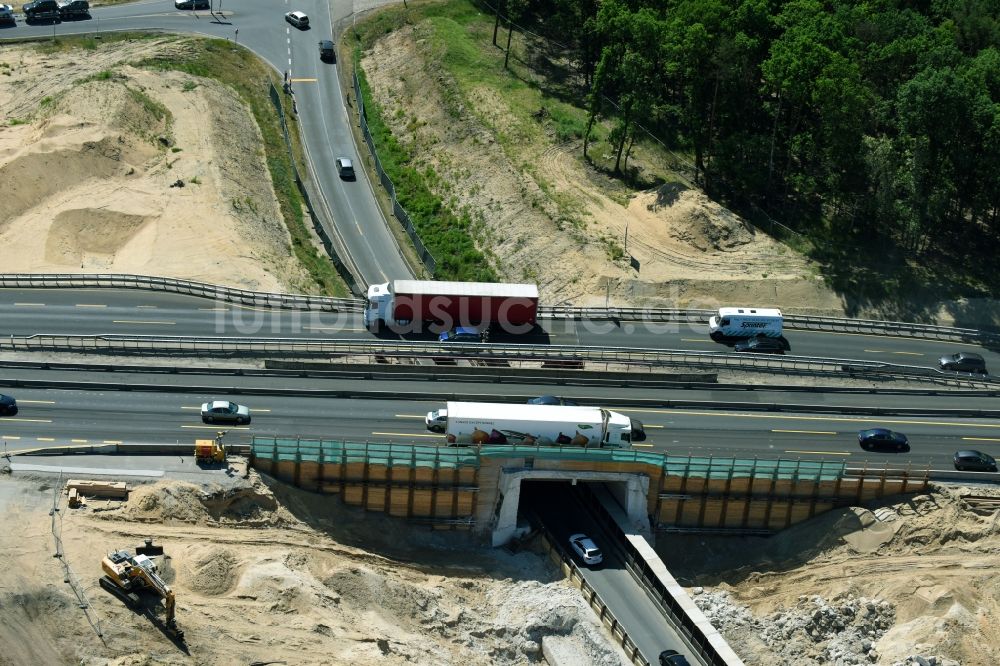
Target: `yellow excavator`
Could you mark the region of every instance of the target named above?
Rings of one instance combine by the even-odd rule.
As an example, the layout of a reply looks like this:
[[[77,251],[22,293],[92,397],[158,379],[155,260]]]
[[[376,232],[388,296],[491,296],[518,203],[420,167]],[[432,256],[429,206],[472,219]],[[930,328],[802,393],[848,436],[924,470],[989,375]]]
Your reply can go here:
[[[139,593],[145,590],[157,595],[165,610],[164,626],[168,634],[179,641],[183,641],[183,632],[177,627],[175,619],[175,597],[173,592],[159,575],[157,566],[151,558],[144,554],[132,555],[128,550],[118,550],[110,553],[102,559],[102,568],[105,574],[99,581],[101,587],[115,596],[131,608],[145,610]]]

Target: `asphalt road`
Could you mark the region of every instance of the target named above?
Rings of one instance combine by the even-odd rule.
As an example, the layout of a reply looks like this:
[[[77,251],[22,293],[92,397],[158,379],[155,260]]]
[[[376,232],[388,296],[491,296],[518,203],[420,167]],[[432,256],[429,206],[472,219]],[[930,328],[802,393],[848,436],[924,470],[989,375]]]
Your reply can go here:
[[[318,41],[332,38],[332,24],[352,14],[353,3],[310,0],[272,2],[265,0],[213,0],[215,9],[222,7],[222,12],[175,10],[172,0],[143,0],[132,3],[93,9],[91,20],[27,25],[19,15],[17,25],[0,29],[0,39],[157,29],[170,32],[198,34],[231,40],[250,49],[280,73],[288,72],[299,115],[302,135],[318,188],[351,257],[368,284],[412,276],[376,202],[367,170],[363,168],[351,134],[352,119],[341,93],[336,68],[350,65],[345,63],[327,64],[319,60]],[[357,181],[341,181],[333,164],[337,157],[348,157],[356,164]],[[312,27],[303,31],[284,21],[284,14],[292,10],[302,11],[311,17]]]
[[[225,427],[234,443],[248,442],[252,435],[429,444],[443,444],[443,436],[427,432],[422,421],[426,412],[444,406],[441,401],[378,400],[358,398],[346,400],[317,397],[252,396],[126,391],[92,391],[37,389],[3,390],[16,396],[20,410],[16,416],[0,417],[0,438],[11,451],[44,446],[111,443],[185,443],[211,435],[221,427],[200,422],[199,407],[203,401],[231,398],[252,408],[253,420],[249,426]],[[793,458],[842,461],[852,464],[910,464],[942,470],[951,469],[951,456],[957,449],[976,448],[1000,457],[1000,421],[991,419],[851,416],[710,410],[631,408],[616,410],[643,421],[649,438],[635,449],[682,455],[748,458]],[[857,446],[857,430],[882,425],[908,434],[913,449],[910,453],[865,452]]]
[[[254,308],[176,294],[131,290],[0,289],[0,335],[64,334],[85,335],[116,334],[139,335],[375,339],[362,325],[360,314],[308,312]],[[684,350],[706,352],[732,353],[728,346],[711,341],[707,333],[707,325],[561,320],[542,320],[538,333],[506,338],[494,337],[495,342]],[[959,350],[977,351],[985,356],[988,368],[1000,368],[1000,352],[967,344],[860,334],[789,330],[785,331],[793,355],[885,362],[934,367],[939,356]]]

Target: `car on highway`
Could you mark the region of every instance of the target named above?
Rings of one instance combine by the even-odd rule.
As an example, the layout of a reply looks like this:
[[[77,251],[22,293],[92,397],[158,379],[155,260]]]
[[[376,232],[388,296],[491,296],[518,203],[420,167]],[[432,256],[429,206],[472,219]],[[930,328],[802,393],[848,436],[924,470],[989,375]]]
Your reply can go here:
[[[974,450],[962,450],[955,453],[953,459],[955,469],[959,471],[973,471],[996,472],[998,471],[996,460],[991,456],[982,452]]]
[[[943,356],[939,360],[939,369],[961,372],[984,374],[988,374],[985,364],[985,360],[980,354],[969,352],[959,352],[954,354]]]
[[[355,173],[352,161],[351,159],[344,157],[340,157],[335,160],[337,170],[340,177],[345,180],[355,180]]]
[[[330,40],[323,40],[318,43],[319,47],[320,59],[325,62],[336,62],[336,55],[334,43]]]
[[[872,429],[861,430],[858,435],[859,444],[863,450],[871,450],[910,451],[907,435],[884,428],[870,428]]]
[[[527,404],[538,405],[551,405],[574,406],[579,406],[579,403],[565,398],[551,395],[543,395],[529,400],[528,399]]]
[[[18,409],[16,401],[14,397],[8,395],[0,394],[0,414],[11,416],[18,414]]]
[[[248,407],[228,401],[217,401],[209,402],[202,404],[201,413],[202,421],[206,423],[233,423],[239,425],[250,423],[251,419],[250,411]]]
[[[581,532],[570,536],[569,541],[572,548],[587,566],[594,566],[600,564],[603,560],[603,554],[594,541]]]
[[[0,23],[3,23],[12,25],[16,25],[16,19],[12,5],[6,4],[0,4]]]
[[[36,21],[49,21],[58,22],[60,18],[59,6],[56,0],[35,0],[22,5],[21,10],[25,17],[25,21],[29,23]]]
[[[689,661],[682,655],[675,650],[668,649],[660,652],[658,659],[659,666],[690,666]]]
[[[736,342],[733,348],[734,352],[754,353],[763,354],[785,354],[786,346],[782,339],[769,337],[759,336]]]
[[[300,29],[305,29],[309,28],[309,18],[304,12],[298,11],[293,11],[285,14],[285,20],[292,25]]]
[[[195,10],[202,9],[210,9],[210,0],[174,0],[175,9],[191,9]]]
[[[90,18],[90,8],[88,0],[63,0],[58,3],[61,20],[83,19]]]
[[[478,343],[484,341],[483,331],[474,327],[457,327],[439,334],[439,342],[465,342]]]

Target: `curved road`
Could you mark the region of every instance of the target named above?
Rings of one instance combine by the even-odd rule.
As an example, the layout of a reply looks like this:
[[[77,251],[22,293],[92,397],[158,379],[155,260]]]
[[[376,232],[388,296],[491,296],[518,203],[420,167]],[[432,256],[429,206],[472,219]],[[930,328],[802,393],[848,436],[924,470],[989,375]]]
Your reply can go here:
[[[332,25],[351,14],[351,3],[331,3],[320,0],[301,0],[274,2],[263,0],[213,0],[215,8],[222,7],[222,12],[175,10],[172,0],[141,0],[134,3],[94,9],[90,20],[28,25],[19,15],[17,26],[0,29],[0,39],[55,36],[99,32],[155,29],[179,33],[191,33],[232,40],[250,49],[279,72],[289,72],[297,106],[303,139],[317,187],[332,214],[337,231],[366,284],[412,276],[377,204],[368,176],[354,144],[351,132],[351,118],[342,96],[336,69],[345,64],[326,64],[319,60],[318,40],[332,38]],[[348,157],[357,165],[358,181],[343,181],[338,177],[334,162],[337,157]],[[298,30],[284,21],[283,14],[293,10],[305,11],[313,23],[312,29]]]

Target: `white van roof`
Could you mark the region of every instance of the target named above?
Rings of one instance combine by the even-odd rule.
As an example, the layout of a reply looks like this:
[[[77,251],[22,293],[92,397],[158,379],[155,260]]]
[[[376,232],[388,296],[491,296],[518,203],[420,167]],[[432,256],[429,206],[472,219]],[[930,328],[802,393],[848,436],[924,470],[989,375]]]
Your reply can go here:
[[[719,309],[719,316],[724,317],[740,315],[747,316],[782,317],[781,309],[771,308],[728,307],[724,307]]]

